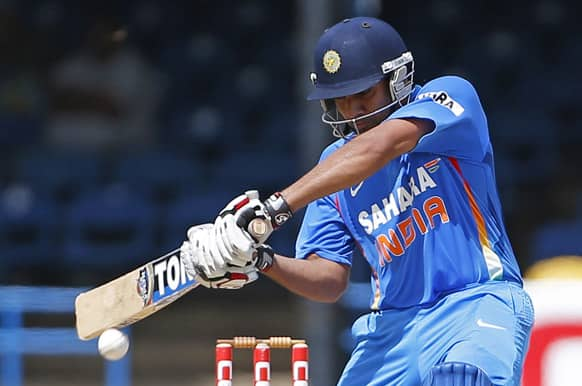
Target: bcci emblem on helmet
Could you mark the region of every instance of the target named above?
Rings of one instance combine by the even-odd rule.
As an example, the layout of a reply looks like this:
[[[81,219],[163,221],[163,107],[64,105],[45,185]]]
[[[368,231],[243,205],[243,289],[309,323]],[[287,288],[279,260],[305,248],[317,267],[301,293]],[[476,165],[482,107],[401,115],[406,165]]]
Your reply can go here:
[[[324,54],[323,59],[323,65],[325,69],[328,73],[336,73],[339,69],[341,65],[341,59],[338,53],[334,50],[329,50]]]

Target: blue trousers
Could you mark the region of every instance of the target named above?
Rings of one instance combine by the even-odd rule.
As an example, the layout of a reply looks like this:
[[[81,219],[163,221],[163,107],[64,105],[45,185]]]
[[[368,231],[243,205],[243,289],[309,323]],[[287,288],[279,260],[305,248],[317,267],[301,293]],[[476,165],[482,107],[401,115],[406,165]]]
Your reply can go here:
[[[420,386],[433,365],[454,361],[471,364],[485,371],[494,385],[519,386],[522,368],[534,319],[534,313],[530,298],[521,287],[514,283],[492,281],[449,294],[431,306],[389,310],[374,312],[362,316],[355,321],[352,330],[356,346],[340,378],[338,386],[388,386]]]

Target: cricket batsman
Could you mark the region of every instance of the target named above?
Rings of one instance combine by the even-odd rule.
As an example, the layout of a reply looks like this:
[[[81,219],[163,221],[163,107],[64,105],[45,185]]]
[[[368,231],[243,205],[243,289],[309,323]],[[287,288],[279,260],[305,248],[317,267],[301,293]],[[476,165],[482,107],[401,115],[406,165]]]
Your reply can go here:
[[[357,344],[337,384],[343,386],[468,386],[519,385],[534,316],[530,299],[522,287],[522,278],[503,223],[502,212],[496,186],[493,152],[485,113],[472,83],[457,76],[441,76],[422,85],[413,83],[415,60],[396,30],[382,20],[358,16],[338,23],[322,33],[314,52],[313,90],[307,99],[320,101],[323,111],[322,120],[330,125],[338,139],[323,151],[319,164],[290,186],[261,202],[257,191],[249,191],[231,201],[211,224],[191,227],[180,252],[189,272],[209,288],[239,288],[256,279],[259,271],[294,293],[319,302],[336,302],[347,287],[354,248],[360,248],[371,268],[371,312],[356,320],[351,331]],[[296,246],[295,259],[275,254],[265,242],[272,231],[284,225],[294,212],[307,205]]]

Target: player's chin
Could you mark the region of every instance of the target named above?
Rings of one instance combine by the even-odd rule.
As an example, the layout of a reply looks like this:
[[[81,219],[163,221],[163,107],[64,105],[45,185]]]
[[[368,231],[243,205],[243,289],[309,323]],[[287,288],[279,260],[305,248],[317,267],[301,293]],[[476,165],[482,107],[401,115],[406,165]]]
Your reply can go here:
[[[380,119],[376,118],[377,119],[368,118],[357,122],[357,128],[360,133],[362,133],[369,130],[374,127],[380,124],[383,120],[384,119]]]
[[[358,128],[364,128],[364,130],[368,130],[378,125],[384,121],[393,111],[391,107],[390,109],[386,109],[378,112],[358,122]]]

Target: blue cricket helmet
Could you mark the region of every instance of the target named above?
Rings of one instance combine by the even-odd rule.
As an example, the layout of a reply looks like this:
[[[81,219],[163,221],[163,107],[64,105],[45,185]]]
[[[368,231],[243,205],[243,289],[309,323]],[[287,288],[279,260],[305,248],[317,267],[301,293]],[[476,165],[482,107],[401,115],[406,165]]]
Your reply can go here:
[[[399,33],[389,24],[381,20],[370,17],[357,17],[341,21],[325,31],[320,38],[314,52],[314,70],[311,74],[311,79],[315,87],[309,95],[307,100],[318,100],[331,99],[359,93],[373,86],[389,74],[386,64],[395,61],[408,51]]]

